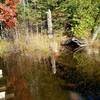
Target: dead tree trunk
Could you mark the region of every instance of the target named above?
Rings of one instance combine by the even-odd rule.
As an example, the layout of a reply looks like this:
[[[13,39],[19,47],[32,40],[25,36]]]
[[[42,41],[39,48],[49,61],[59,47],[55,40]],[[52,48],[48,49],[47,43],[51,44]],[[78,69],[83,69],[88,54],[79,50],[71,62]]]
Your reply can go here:
[[[52,21],[51,11],[52,10],[48,9],[47,16],[48,28],[48,34],[49,38],[53,38],[53,34]]]
[[[55,44],[53,32],[52,22],[52,18],[50,9],[48,9],[47,15],[48,29],[48,36],[50,40],[50,44],[51,58],[52,70],[55,75],[56,72],[56,62],[54,54],[55,50]]]

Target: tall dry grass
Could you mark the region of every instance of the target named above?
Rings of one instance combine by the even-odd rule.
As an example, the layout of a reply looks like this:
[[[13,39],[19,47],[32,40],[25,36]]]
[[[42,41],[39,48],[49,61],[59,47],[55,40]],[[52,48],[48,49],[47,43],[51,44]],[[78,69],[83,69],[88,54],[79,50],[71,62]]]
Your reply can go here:
[[[45,58],[49,57],[51,53],[50,46],[51,41],[48,37],[47,35],[31,35],[27,37],[23,36],[21,36],[17,39],[15,39],[14,43],[14,47],[18,47],[16,48],[19,49],[21,51],[22,55],[25,54],[26,55],[30,55],[37,59],[37,58],[40,59],[43,57]],[[58,43],[57,44],[57,48],[59,51],[60,45],[60,41],[62,40],[62,36],[60,35],[56,36],[54,36],[54,40],[53,38],[54,42]]]
[[[51,51],[50,46],[51,42],[57,43],[58,44],[57,48],[59,52],[60,46],[60,41],[62,40],[62,36],[58,35],[54,36],[54,40],[56,41],[51,41],[48,37],[47,35],[30,35],[29,37],[21,36],[18,38],[17,38],[12,42],[8,42],[10,46],[6,46],[6,50],[7,54],[6,56],[6,60],[8,71],[8,87],[10,87],[10,91],[12,88],[13,92],[15,92],[17,100],[27,100],[23,97],[26,96],[21,94],[23,93],[24,95],[25,90],[25,86],[27,89],[27,86],[32,95],[32,100],[34,99],[37,100],[47,100],[47,98],[51,98],[51,100],[54,98],[60,100],[58,97],[58,96],[61,92],[62,91],[58,90],[59,87],[57,85],[58,83],[55,77],[53,75],[51,70],[50,72],[50,66],[51,68],[48,57],[51,56]],[[23,83],[25,82],[25,79],[27,83]],[[25,99],[20,99],[22,97]],[[63,99],[63,95],[61,95],[62,97]],[[6,43],[7,43],[7,41],[5,41]],[[57,92],[59,91],[59,93]],[[26,84],[28,85],[25,85]]]
[[[35,100],[46,100],[49,98],[51,99],[49,100],[53,100],[54,98],[58,100],[65,100],[64,96],[62,91],[58,89],[59,85],[58,86],[59,82],[57,79],[58,78],[53,76],[55,75],[52,75],[52,71],[49,70],[50,66],[51,67],[49,62],[48,59],[51,55],[53,53],[51,53],[52,51],[50,47],[51,43],[55,42],[57,43],[56,47],[58,50],[59,51],[61,47],[60,46],[61,41],[65,41],[66,39],[66,37],[62,37],[64,36],[58,34],[54,36],[54,40],[51,41],[48,37],[47,35],[31,35],[27,37],[22,35],[20,35],[20,37],[15,39],[13,42],[5,40],[0,40],[0,56],[4,58],[7,64],[6,63],[8,70],[8,78],[7,76],[8,84],[7,82],[8,87],[12,88],[16,95],[17,100],[20,100],[20,96],[24,98],[23,100],[25,100],[24,96],[26,95],[21,95],[22,93],[24,94],[25,88],[27,88],[29,85],[29,91],[31,92],[34,99]],[[83,60],[83,55],[81,54],[80,53],[81,57],[77,55],[76,56],[78,62],[79,60],[79,65],[77,65],[79,69],[78,73],[80,73],[81,66],[82,67],[87,71],[88,74],[90,71],[88,72],[87,65],[86,64],[89,62],[84,58]],[[70,59],[67,55],[64,59],[62,56],[62,61],[66,61],[64,62],[70,64],[74,65],[74,60],[72,63],[72,59]],[[96,42],[92,45],[89,45],[89,48],[95,48],[99,47],[99,43],[98,45]],[[92,61],[90,61],[89,66],[91,62]],[[70,76],[70,72],[69,70],[69,74]],[[25,83],[26,81],[27,79],[27,83]],[[60,80],[61,82],[62,84],[62,80]],[[88,68],[91,67],[90,65]],[[60,98],[58,97],[61,96]],[[86,66],[84,66],[85,64]],[[67,65],[66,67],[68,67]],[[82,71],[84,71],[83,69]],[[28,82],[28,86],[27,85]],[[65,56],[65,53],[64,54]],[[86,61],[88,62],[85,62]],[[63,63],[62,64],[63,66]],[[23,79],[24,78],[26,79]]]

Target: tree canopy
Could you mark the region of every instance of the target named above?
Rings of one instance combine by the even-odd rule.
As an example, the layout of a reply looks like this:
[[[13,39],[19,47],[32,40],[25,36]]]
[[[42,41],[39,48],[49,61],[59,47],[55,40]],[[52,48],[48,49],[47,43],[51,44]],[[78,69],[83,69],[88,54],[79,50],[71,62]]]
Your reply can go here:
[[[16,7],[19,2],[19,0],[13,1],[15,0],[1,0],[0,7],[0,17],[1,25],[5,25],[6,28],[11,28],[15,26],[16,22]]]
[[[17,8],[18,10],[17,14],[18,19],[20,22],[24,19],[25,20],[29,20],[35,24],[37,22],[41,22],[45,20],[46,20],[46,13],[49,7],[50,10],[51,8],[53,20],[53,26],[54,30],[61,30],[63,29],[65,34],[69,34],[67,35],[72,36],[74,35],[80,37],[84,36],[85,37],[89,36],[90,34],[94,32],[100,23],[100,0],[22,0],[25,2],[21,2],[18,6]],[[0,0],[3,2],[4,2],[4,0]],[[13,0],[9,0],[7,1],[11,1]]]

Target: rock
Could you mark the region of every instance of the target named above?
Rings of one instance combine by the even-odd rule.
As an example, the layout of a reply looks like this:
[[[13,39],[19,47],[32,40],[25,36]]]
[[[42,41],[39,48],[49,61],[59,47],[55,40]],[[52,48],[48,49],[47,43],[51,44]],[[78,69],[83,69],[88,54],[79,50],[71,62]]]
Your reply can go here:
[[[76,51],[81,48],[86,46],[87,45],[83,42],[79,40],[74,37],[72,38],[71,38],[67,40],[62,44],[61,45],[68,49],[70,49],[70,50],[75,52]]]

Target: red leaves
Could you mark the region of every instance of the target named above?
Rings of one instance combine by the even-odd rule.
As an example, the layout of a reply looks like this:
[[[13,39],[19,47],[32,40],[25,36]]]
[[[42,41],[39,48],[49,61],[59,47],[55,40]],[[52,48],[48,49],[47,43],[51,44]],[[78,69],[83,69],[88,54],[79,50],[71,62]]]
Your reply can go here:
[[[19,0],[6,0],[6,7],[4,4],[0,3],[0,21],[4,22],[7,28],[11,28],[15,26],[16,22],[16,10],[17,2],[18,4]],[[7,7],[7,5],[8,5],[8,6]]]
[[[0,15],[0,21],[5,21],[4,16]]]
[[[9,21],[5,21],[6,26],[9,28],[11,28],[15,26],[16,22],[16,18],[12,18],[12,19],[7,20]]]
[[[13,5],[15,3],[14,0],[6,0],[6,4]]]
[[[10,4],[11,5],[16,4],[20,2],[20,0],[6,0],[6,4]]]

